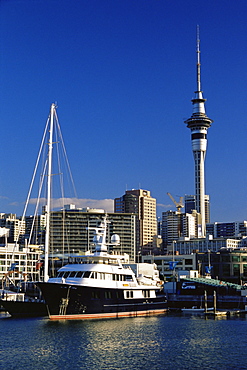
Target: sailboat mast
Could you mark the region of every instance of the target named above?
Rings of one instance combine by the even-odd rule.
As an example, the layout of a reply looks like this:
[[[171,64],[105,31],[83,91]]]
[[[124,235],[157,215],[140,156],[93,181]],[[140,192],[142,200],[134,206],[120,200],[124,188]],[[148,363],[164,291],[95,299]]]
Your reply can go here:
[[[50,129],[49,133],[48,152],[48,162],[47,183],[47,199],[46,220],[46,224],[45,245],[45,250],[44,271],[44,281],[47,282],[49,278],[48,271],[49,249],[50,226],[50,219],[51,191],[51,187],[52,165],[52,158],[53,140],[53,136],[54,116],[55,108],[56,108],[55,104],[51,104],[50,117]]]

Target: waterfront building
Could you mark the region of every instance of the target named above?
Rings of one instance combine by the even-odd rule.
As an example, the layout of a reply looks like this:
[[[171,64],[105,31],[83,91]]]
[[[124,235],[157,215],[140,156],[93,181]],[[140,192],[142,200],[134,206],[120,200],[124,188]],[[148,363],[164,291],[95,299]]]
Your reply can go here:
[[[247,221],[242,221],[240,222],[216,222],[207,224],[206,227],[207,235],[213,235],[214,238],[224,237],[227,238],[236,238],[240,237],[247,236]]]
[[[204,165],[206,153],[207,145],[207,131],[213,121],[207,117],[205,109],[205,103],[206,99],[203,98],[203,94],[201,88],[201,73],[200,54],[200,50],[199,31],[197,34],[197,89],[195,92],[195,96],[192,100],[193,108],[193,112],[191,117],[185,121],[186,125],[191,131],[191,135],[192,149],[194,157],[195,170],[195,208],[197,212],[201,214],[201,225],[198,226],[200,231],[199,236],[205,237],[206,233],[206,226],[205,203],[205,184]]]
[[[211,273],[212,277],[214,277],[223,281],[228,281],[242,285],[247,283],[247,248],[241,248],[229,249],[223,248],[215,253],[210,253],[198,254],[197,258],[199,263],[201,267],[202,272],[205,272],[206,267],[210,264],[212,266]]]
[[[17,242],[18,241],[22,238],[25,233],[25,220],[21,220],[21,219],[16,217],[16,214],[8,213],[9,214],[4,213],[0,213],[0,227],[9,229],[8,241],[11,243]]]
[[[30,245],[30,246],[26,248],[21,248],[18,244],[14,243],[8,243],[6,244],[0,244],[0,277],[2,284],[6,284],[8,286],[11,284],[16,285],[20,280],[25,281],[31,280],[32,281],[40,281],[40,268],[37,264],[40,259],[43,252],[39,247]]]
[[[198,252],[205,253],[209,250],[212,252],[218,252],[222,248],[230,250],[230,249],[234,249],[238,248],[243,244],[241,239],[226,238],[220,237],[222,238],[213,238],[212,236],[208,236],[205,238],[195,238],[193,239],[185,238],[175,241],[170,245],[168,247],[168,251],[172,252],[172,249],[176,250],[180,254],[189,254]]]
[[[220,251],[219,272],[220,279],[227,279],[242,284],[247,282],[247,248],[242,249],[228,250],[224,250]]]
[[[197,257],[195,253],[194,254],[186,255],[180,255],[176,253],[173,254],[175,255],[169,254],[171,255],[151,255],[143,256],[142,258],[142,262],[147,263],[155,263],[160,273],[164,278],[165,279],[170,278],[172,274],[171,263],[175,262],[175,271],[177,275],[181,273],[186,271],[197,270]]]
[[[243,248],[239,248],[236,243],[236,248],[222,248],[216,252],[216,251],[209,250],[204,252],[200,252],[196,251],[190,254],[179,254],[177,250],[172,253],[171,251],[169,255],[150,255],[142,257],[142,262],[149,263],[155,263],[158,269],[165,280],[169,279],[174,274],[177,280],[188,272],[193,272],[197,271],[198,276],[210,275],[207,272],[210,265],[210,274],[212,278],[235,283],[243,285],[243,284],[247,284],[247,247]],[[171,267],[174,262],[175,266],[174,273]],[[226,242],[226,244],[231,245]]]
[[[88,208],[82,209],[78,209],[71,205],[61,210],[51,212],[50,221],[50,254],[63,255],[63,256],[78,253],[83,254],[90,250],[92,251],[93,231],[86,228],[90,227],[95,227],[102,221],[106,214],[104,210],[100,209],[92,209]],[[110,239],[113,234],[118,234],[120,238],[120,245],[110,247],[110,250],[116,253],[124,254],[125,253],[129,255],[130,261],[135,261],[135,256],[136,246],[135,242],[136,238],[135,230],[136,222],[136,217],[134,214],[120,213],[108,213],[107,215],[109,223],[107,233],[107,243],[110,243]]]
[[[156,205],[156,199],[151,196],[150,191],[145,190],[141,189],[135,189],[131,190],[127,190],[123,196],[119,198],[114,198],[114,212],[119,213],[129,213],[136,214],[136,243],[137,253],[141,252],[141,254],[152,254],[154,249],[156,248],[156,242],[155,238],[157,235],[157,228]]]

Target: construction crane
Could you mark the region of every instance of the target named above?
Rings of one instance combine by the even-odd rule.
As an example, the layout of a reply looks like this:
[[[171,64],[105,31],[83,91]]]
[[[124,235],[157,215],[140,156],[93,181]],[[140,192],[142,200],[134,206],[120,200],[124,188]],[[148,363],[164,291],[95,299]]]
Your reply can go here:
[[[179,213],[181,213],[181,208],[185,207],[184,206],[183,201],[183,197],[180,197],[179,202],[175,201],[175,200],[172,195],[168,192],[167,193],[167,194],[171,199],[176,206],[178,214]]]

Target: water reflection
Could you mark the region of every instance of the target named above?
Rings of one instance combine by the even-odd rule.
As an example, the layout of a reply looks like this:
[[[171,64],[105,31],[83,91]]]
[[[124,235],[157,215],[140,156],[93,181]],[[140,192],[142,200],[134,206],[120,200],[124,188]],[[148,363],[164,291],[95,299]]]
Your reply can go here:
[[[247,369],[245,362],[246,335],[247,323],[246,319],[235,318],[230,320],[207,320],[196,317],[180,317],[165,316],[161,317],[136,318],[112,320],[82,321],[70,321],[52,322],[46,319],[0,319],[0,325],[2,332],[0,348],[1,362],[5,368],[16,369],[86,369],[142,370],[147,369],[214,369]]]

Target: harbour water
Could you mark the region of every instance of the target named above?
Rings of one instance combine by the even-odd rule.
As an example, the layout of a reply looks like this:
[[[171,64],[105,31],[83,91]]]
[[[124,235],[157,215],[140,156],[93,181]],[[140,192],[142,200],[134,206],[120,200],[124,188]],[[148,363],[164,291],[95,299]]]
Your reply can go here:
[[[208,319],[198,316],[167,315],[155,317],[143,317],[120,319],[81,321],[61,321],[52,322],[45,318],[27,319],[13,319],[1,314],[0,319],[1,336],[0,345],[0,368],[5,369],[51,370],[59,369],[136,370],[205,369],[216,370],[247,369],[246,353],[247,343],[247,317],[239,317]]]

